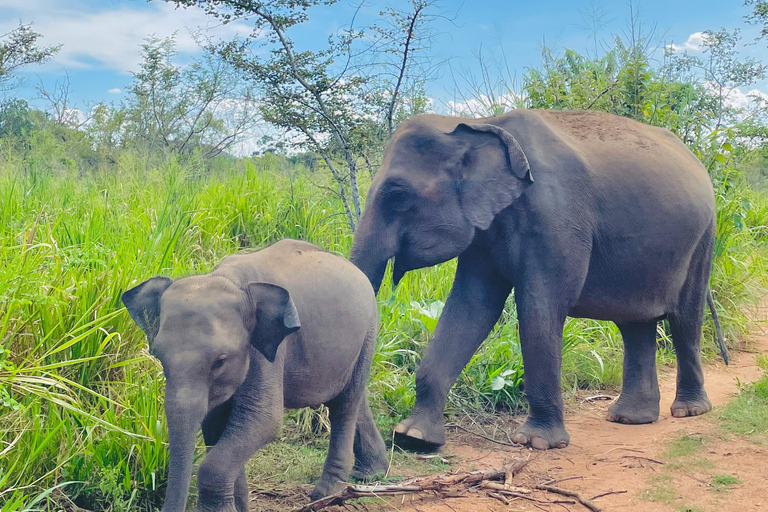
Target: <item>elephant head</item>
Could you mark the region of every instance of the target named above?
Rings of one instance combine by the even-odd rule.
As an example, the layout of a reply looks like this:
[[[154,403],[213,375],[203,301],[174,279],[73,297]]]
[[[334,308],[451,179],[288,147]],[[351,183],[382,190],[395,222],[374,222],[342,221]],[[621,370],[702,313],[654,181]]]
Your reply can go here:
[[[279,345],[285,337],[300,328],[297,311],[287,290],[273,284],[254,282],[242,289],[226,278],[214,276],[193,276],[174,282],[165,277],[155,277],[125,292],[121,297],[131,317],[146,333],[152,354],[161,361],[166,378],[165,409],[169,431],[170,453],[170,466],[164,511],[184,511],[193,465],[196,435],[207,412],[230,398],[246,378],[250,362],[249,344],[255,346],[269,362],[274,362]]]
[[[437,264],[455,258],[472,243],[477,230],[487,230],[498,213],[512,204],[533,180],[527,159],[516,139],[504,129],[496,125],[471,121],[458,124],[456,119],[424,114],[404,123],[387,146],[382,165],[369,190],[365,210],[356,232],[350,258],[368,277],[377,292],[389,260],[394,257],[393,276],[395,285],[407,271]]]

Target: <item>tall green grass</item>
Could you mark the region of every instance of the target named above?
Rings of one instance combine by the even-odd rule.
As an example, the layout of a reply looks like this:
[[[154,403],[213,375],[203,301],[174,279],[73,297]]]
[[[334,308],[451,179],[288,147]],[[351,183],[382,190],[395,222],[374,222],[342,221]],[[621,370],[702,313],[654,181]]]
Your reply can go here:
[[[285,237],[304,239],[346,256],[352,243],[339,200],[332,193],[312,185],[305,172],[286,173],[276,157],[231,161],[220,170],[209,173],[193,161],[183,164],[174,159],[149,170],[144,158],[125,152],[116,163],[92,175],[83,175],[71,166],[24,166],[8,154],[0,164],[0,451],[0,504],[4,512],[42,508],[69,500],[86,509],[145,510],[160,505],[167,468],[166,429],[163,407],[164,380],[160,366],[147,354],[143,333],[132,323],[119,302],[120,293],[137,282],[160,273],[173,277],[210,271],[219,259],[246,247],[260,247]],[[374,407],[384,429],[409,412],[414,402],[414,374],[451,286],[455,261],[435,267],[409,273],[395,290],[387,279],[380,293],[381,328],[370,385]],[[731,189],[718,196],[722,220],[713,284],[727,331],[733,340],[746,326],[742,305],[754,300],[756,276],[765,270],[757,253],[767,241],[768,199],[746,188]],[[511,297],[502,318],[452,390],[449,405],[452,412],[521,407],[523,374],[514,304]],[[613,324],[571,319],[565,327],[563,387],[569,390],[619,385],[621,374],[621,340]],[[308,426],[307,416],[293,415],[293,420]]]

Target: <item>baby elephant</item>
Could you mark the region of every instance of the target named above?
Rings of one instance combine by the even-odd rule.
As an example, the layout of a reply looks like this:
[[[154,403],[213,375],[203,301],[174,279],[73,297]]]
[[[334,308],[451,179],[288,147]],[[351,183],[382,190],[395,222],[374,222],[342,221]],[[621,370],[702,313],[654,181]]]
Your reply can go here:
[[[157,276],[123,293],[122,299],[133,319],[146,333],[152,353],[161,360],[166,378],[165,408],[170,437],[170,464],[164,512],[184,512],[191,477],[197,432],[201,428],[208,452],[198,471],[198,510],[247,512],[249,500],[244,467],[250,456],[273,439],[283,419],[283,408],[328,405],[331,426],[330,445],[321,478],[313,490],[313,500],[339,491],[351,472],[360,479],[387,469],[386,449],[371,414],[365,389],[377,338],[378,320],[376,299],[367,277],[348,261],[302,241],[284,240],[258,252],[229,256],[212,273],[176,280]]]

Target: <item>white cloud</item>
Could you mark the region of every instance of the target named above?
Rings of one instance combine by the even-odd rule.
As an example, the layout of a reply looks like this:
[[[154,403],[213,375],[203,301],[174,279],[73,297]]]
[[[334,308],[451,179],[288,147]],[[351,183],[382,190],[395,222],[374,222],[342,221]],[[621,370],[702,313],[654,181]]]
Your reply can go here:
[[[111,88],[113,89],[109,89],[107,92],[111,94],[119,94],[123,91],[119,88]]]
[[[688,39],[681,45],[671,44],[667,47],[674,51],[700,51],[703,47],[703,32],[696,32],[689,35]]]
[[[448,101],[446,105],[448,109],[448,114],[453,116],[476,117],[488,117],[500,114],[519,107],[522,99],[519,95],[512,93],[507,94],[502,94],[492,99],[485,95],[480,95],[479,97],[467,99],[466,101]]]
[[[733,89],[724,100],[729,106],[737,108],[745,108],[750,106],[753,102],[762,100],[763,101],[768,101],[768,93],[755,89],[745,92],[739,89]]]
[[[123,73],[135,70],[140,62],[139,47],[145,37],[152,35],[162,38],[177,32],[177,49],[180,54],[192,54],[198,52],[198,47],[188,29],[202,28],[209,35],[226,39],[250,33],[250,27],[242,22],[225,25],[205,15],[202,9],[176,9],[170,4],[161,2],[121,5],[109,2],[111,9],[101,10],[81,1],[63,2],[59,0],[0,0],[0,10],[3,14],[0,24],[0,34],[11,31],[21,19],[24,23],[34,22],[34,29],[43,35],[42,45],[62,44],[61,51],[45,66],[50,69],[108,69]]]

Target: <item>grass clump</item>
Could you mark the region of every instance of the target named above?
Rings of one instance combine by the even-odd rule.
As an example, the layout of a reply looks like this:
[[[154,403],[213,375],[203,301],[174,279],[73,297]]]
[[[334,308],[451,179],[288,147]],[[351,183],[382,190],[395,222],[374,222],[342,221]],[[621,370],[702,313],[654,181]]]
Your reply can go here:
[[[672,502],[677,498],[677,494],[673,486],[673,480],[671,476],[667,474],[662,474],[654,477],[650,480],[651,486],[643,490],[639,493],[639,497],[643,500],[668,504]]]
[[[712,477],[711,490],[715,492],[725,492],[729,490],[734,486],[742,483],[740,479],[734,476],[730,475],[713,475]]]
[[[768,357],[762,356],[757,363],[766,371],[766,375],[756,382],[741,386],[740,394],[719,411],[719,415],[723,429],[735,434],[749,436],[761,442],[768,442]]]
[[[674,460],[679,458],[692,456],[704,447],[706,439],[706,436],[682,434],[683,435],[672,441],[668,450],[664,455],[665,458]]]

